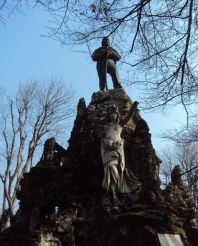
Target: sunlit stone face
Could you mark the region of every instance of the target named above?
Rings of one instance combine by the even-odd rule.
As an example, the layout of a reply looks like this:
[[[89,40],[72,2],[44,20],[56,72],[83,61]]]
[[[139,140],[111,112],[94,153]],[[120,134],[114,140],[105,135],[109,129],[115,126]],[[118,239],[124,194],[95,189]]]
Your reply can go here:
[[[184,246],[181,240],[180,235],[174,234],[158,234],[161,246]]]
[[[55,238],[50,234],[45,235],[41,236],[41,240],[39,246],[62,246],[62,245],[59,239]]]

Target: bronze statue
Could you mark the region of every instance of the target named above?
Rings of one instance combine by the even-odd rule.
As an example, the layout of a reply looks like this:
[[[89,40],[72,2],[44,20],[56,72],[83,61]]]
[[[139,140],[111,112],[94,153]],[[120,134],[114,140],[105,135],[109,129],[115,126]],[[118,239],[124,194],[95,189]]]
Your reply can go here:
[[[122,88],[116,66],[116,63],[121,57],[117,51],[110,46],[110,43],[108,37],[104,37],[102,40],[102,47],[96,49],[92,55],[92,59],[97,62],[97,70],[99,78],[99,86],[101,91],[105,91],[108,89],[107,86],[107,73],[109,73],[111,75],[113,83],[114,88]]]

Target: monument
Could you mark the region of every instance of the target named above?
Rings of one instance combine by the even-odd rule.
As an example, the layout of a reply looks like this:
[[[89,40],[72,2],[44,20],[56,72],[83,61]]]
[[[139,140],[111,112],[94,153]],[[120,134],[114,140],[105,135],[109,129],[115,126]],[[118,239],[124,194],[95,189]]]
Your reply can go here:
[[[104,127],[104,132],[105,136],[101,140],[101,154],[104,167],[104,176],[102,184],[103,188],[108,192],[110,191],[113,196],[113,199],[116,204],[117,198],[116,193],[133,193],[131,192],[139,193],[141,188],[141,184],[133,174],[132,171],[130,174],[125,166],[125,162],[124,143],[123,139],[121,137],[122,129],[129,120],[133,115],[137,107],[137,103],[135,101],[124,120],[120,116],[118,107],[115,105],[108,109],[107,116],[109,119],[108,123]]]
[[[158,157],[152,145],[150,129],[137,108],[138,103],[131,100],[125,91],[120,85],[120,79],[114,80],[114,89],[107,90],[106,74],[109,70],[109,62],[113,65],[114,73],[117,72],[111,60],[104,64],[104,60],[112,59],[111,53],[101,61],[97,59],[100,82],[100,90],[92,94],[91,102],[87,105],[82,97],[77,106],[77,113],[72,132],[66,150],[57,143],[54,137],[46,140],[40,161],[22,178],[17,195],[19,202],[19,207],[11,222],[11,227],[0,233],[0,246],[49,246],[53,245],[60,246],[149,246],[163,246],[170,242],[176,245],[194,246],[198,245],[197,235],[198,231],[196,223],[195,206],[194,200],[182,181],[180,170],[177,165],[173,171],[171,183],[163,191],[160,187],[159,169],[161,161]],[[104,73],[99,69],[106,64],[107,68]],[[106,43],[102,42],[106,49]]]
[[[122,88],[118,72],[116,66],[116,62],[121,58],[118,52],[110,46],[110,43],[108,37],[104,37],[102,40],[102,45],[100,48],[96,49],[92,55],[92,59],[97,62],[97,70],[99,78],[99,84],[100,90],[104,91],[108,89],[107,84],[107,73],[109,73],[111,75],[113,83],[114,88]]]

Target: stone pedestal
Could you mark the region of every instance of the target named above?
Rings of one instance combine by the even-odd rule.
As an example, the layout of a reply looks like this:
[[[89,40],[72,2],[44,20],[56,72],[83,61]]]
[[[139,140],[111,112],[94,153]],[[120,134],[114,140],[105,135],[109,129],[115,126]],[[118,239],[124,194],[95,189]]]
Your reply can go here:
[[[82,98],[79,102],[77,113],[70,139],[68,148],[65,152],[60,148],[54,151],[59,151],[57,161],[62,161],[63,165],[53,162],[53,156],[50,156],[50,164],[42,165],[42,161],[28,172],[21,181],[21,188],[18,192],[18,199],[20,200],[19,209],[12,221],[11,227],[0,234],[0,246],[10,246],[47,245],[78,246],[149,246],[160,246],[158,234],[176,234],[180,235],[184,245],[197,245],[194,235],[197,235],[197,229],[187,223],[187,217],[183,214],[178,212],[177,207],[171,205],[168,199],[170,193],[161,190],[159,174],[160,160],[157,156],[151,142],[151,136],[148,125],[137,110],[133,116],[123,128],[121,136],[124,142],[125,163],[127,170],[135,176],[141,184],[141,193],[135,198],[132,193],[117,193],[118,200],[116,207],[110,194],[103,189],[102,185],[104,170],[101,155],[101,140],[104,136],[104,127],[107,123],[107,113],[112,104],[116,104],[122,117],[126,116],[133,103],[123,89],[115,89],[110,91],[94,93],[88,107]]]

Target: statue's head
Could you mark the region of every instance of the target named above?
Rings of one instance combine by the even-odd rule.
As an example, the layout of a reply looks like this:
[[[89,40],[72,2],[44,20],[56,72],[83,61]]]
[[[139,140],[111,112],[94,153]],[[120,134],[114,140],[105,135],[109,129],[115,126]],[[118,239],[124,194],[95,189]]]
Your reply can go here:
[[[108,37],[104,37],[102,40],[102,46],[110,46],[110,42]]]
[[[183,185],[183,182],[181,176],[181,170],[180,165],[176,165],[172,171],[171,174],[171,180],[172,184],[177,185]]]

